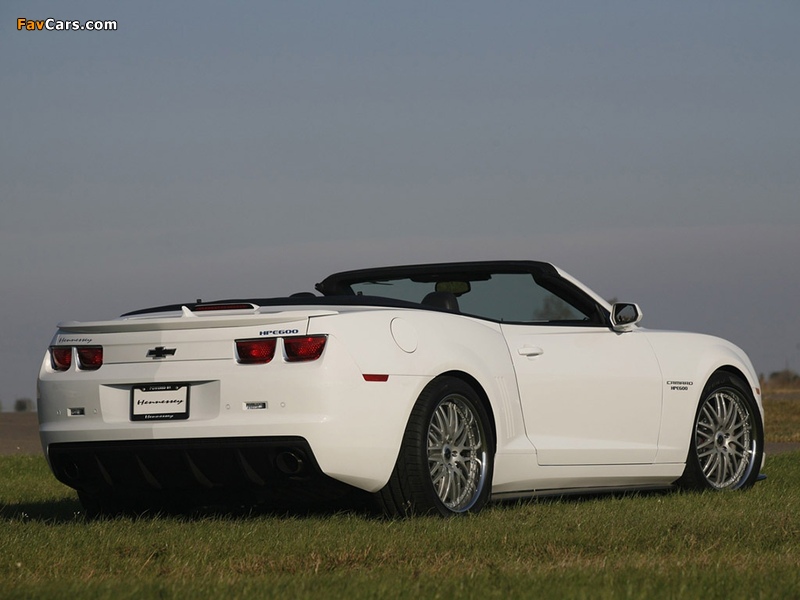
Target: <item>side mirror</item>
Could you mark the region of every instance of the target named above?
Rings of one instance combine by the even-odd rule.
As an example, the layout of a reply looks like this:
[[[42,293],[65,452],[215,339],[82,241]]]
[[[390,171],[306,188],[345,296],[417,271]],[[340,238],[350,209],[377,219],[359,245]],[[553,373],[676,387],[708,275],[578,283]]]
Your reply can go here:
[[[611,316],[611,322],[613,330],[619,332],[631,331],[642,320],[643,314],[637,304],[633,303],[616,303],[612,305]]]

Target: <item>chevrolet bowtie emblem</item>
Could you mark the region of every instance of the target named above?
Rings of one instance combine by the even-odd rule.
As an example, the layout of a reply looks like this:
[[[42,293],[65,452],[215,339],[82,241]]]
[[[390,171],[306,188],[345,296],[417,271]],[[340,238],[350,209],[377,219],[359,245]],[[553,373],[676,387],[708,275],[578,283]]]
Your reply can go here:
[[[176,348],[166,348],[162,346],[158,346],[158,347],[148,350],[146,357],[157,359],[162,359],[168,356],[173,356],[176,352]]]

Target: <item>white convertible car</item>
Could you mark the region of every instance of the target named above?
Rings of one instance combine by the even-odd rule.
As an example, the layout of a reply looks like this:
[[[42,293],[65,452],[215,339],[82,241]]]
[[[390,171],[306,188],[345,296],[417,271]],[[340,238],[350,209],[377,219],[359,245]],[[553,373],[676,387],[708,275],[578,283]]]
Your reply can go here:
[[[292,503],[307,496],[333,501],[347,491],[371,494],[388,515],[478,512],[488,500],[555,494],[684,486],[725,490],[749,487],[759,478],[763,460],[763,412],[757,375],[743,350],[710,335],[643,330],[637,304],[607,302],[552,264],[528,261],[495,261],[401,266],[344,272],[327,277],[311,291],[280,298],[195,302],[136,311],[110,321],[61,323],[44,358],[38,380],[40,435],[52,471],[60,481],[76,490],[87,511],[95,513],[234,500]]]

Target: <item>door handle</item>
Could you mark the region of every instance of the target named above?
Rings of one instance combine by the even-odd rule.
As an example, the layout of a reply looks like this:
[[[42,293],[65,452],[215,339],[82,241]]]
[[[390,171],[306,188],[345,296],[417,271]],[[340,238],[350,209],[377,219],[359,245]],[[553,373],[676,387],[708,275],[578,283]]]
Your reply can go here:
[[[544,352],[542,348],[537,346],[532,346],[526,345],[518,348],[518,353],[523,356],[532,357],[538,356],[543,354]]]

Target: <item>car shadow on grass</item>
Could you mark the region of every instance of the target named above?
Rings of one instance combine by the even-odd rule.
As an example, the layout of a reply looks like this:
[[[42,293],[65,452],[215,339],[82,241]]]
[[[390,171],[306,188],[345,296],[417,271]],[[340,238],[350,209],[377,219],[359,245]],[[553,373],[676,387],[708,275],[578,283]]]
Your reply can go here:
[[[386,520],[391,518],[384,515],[366,494],[330,500],[302,501],[296,498],[285,502],[257,503],[224,503],[207,505],[146,507],[142,506],[112,514],[93,514],[85,509],[77,498],[67,498],[50,501],[0,504],[0,523],[22,522],[26,521],[59,524],[99,520],[130,519],[143,520],[176,519],[190,522],[210,519],[233,520],[245,520],[253,518],[294,519],[312,519],[346,515],[366,520]],[[577,491],[573,493],[555,493],[534,497],[510,499],[497,499],[490,503],[487,508],[494,506],[504,511],[535,505],[547,506],[556,503],[578,504],[602,500],[616,500],[665,496],[684,493],[696,493],[671,486],[636,490],[613,490]]]
[[[243,519],[268,517],[280,519],[329,517],[337,515],[349,515],[367,519],[379,519],[383,518],[375,506],[368,502],[315,502],[284,504],[240,504],[212,505],[185,507],[131,508],[110,513],[94,513],[85,509],[76,497],[50,501],[9,503],[0,504],[0,523],[27,522],[36,522],[56,525],[69,523],[119,519],[154,520],[169,518],[191,521],[214,519]]]
[[[545,506],[560,503],[578,504],[597,501],[610,500],[619,500],[668,496],[683,493],[698,493],[687,490],[682,490],[676,486],[664,486],[642,489],[620,490],[583,490],[552,492],[526,498],[513,498],[496,500],[494,505],[508,509],[512,509],[518,506],[528,506],[536,504]]]
[[[60,524],[69,523],[86,519],[81,506],[77,499],[65,499],[41,502],[0,503],[0,522],[8,523],[26,521]]]

